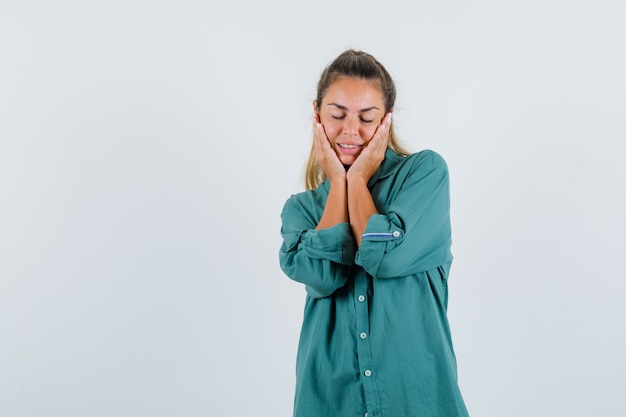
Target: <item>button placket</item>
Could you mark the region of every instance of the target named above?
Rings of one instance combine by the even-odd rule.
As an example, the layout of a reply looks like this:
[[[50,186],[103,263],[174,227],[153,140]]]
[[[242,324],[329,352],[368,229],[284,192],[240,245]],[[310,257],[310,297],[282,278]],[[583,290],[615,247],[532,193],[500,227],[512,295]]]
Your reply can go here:
[[[357,356],[359,369],[365,397],[366,410],[372,416],[377,414],[376,410],[380,408],[380,402],[377,385],[375,380],[372,360],[370,343],[371,337],[369,333],[369,303],[367,302],[368,287],[373,284],[370,282],[371,278],[365,274],[360,274],[355,278],[354,285],[354,293],[356,321],[356,328],[358,329],[355,335],[357,342]]]

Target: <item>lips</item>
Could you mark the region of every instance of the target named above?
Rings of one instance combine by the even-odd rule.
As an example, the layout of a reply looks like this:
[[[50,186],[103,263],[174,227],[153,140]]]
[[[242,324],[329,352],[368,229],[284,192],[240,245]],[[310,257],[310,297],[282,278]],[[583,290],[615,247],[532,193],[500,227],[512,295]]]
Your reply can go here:
[[[337,143],[337,146],[343,149],[349,150],[352,149],[356,149],[360,147],[360,145],[352,144]]]
[[[362,145],[360,145],[349,143],[342,143],[336,142],[336,151],[339,156],[344,155],[352,158],[359,154],[362,149]],[[347,162],[342,160],[345,164]]]

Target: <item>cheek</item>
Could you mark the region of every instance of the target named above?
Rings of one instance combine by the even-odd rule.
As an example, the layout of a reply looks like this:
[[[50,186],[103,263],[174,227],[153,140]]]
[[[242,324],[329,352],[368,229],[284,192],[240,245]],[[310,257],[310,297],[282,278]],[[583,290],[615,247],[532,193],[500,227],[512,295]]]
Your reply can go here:
[[[367,126],[369,127],[364,127],[360,129],[360,134],[363,139],[369,142],[373,136],[376,131],[377,127],[378,126]]]
[[[324,124],[323,122],[324,128],[324,129],[328,138],[332,140],[333,139],[337,137],[341,132],[341,127],[339,124],[331,122],[325,122]]]

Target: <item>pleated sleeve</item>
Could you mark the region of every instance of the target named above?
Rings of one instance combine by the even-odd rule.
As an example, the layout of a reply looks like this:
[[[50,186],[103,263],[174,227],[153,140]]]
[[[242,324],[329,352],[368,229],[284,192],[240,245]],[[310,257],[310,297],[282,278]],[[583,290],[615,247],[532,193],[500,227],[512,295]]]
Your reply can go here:
[[[315,204],[308,193],[293,196],[286,202],[281,215],[282,224],[281,231],[283,242],[280,249],[279,258],[281,268],[290,279],[306,284],[306,291],[311,297],[319,298],[331,295],[338,289],[345,285],[349,275],[348,271],[354,263],[355,253],[355,243],[348,223],[341,223],[322,230],[315,230],[323,209],[323,204]]]
[[[381,212],[371,217],[362,236],[362,242],[356,254],[355,263],[361,266],[371,275],[378,278],[394,278],[407,276],[450,264],[452,260],[450,249],[451,243],[449,184],[447,165],[441,156],[432,151],[424,151],[411,157],[411,163],[406,163],[401,175],[396,178],[395,183],[401,183],[394,197]]]

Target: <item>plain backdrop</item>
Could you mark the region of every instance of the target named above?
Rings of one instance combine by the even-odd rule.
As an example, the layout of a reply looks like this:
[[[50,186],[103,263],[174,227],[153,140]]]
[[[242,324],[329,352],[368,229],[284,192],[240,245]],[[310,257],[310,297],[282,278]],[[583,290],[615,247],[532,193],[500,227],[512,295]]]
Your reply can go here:
[[[287,197],[302,190],[301,173],[311,143],[311,103],[322,68],[347,47],[372,52],[390,71],[399,89],[394,123],[405,145],[414,151],[433,148],[448,160],[451,178],[454,265],[451,272],[449,313],[462,391],[472,416],[495,417],[624,416],[626,255],[626,171],[624,161],[626,134],[626,7],[623,1],[586,0],[466,1],[320,1],[304,3],[284,1],[5,1],[0,2],[0,417],[219,416],[291,416],[295,357],[305,295],[303,287],[285,277],[278,266],[280,212]]]

